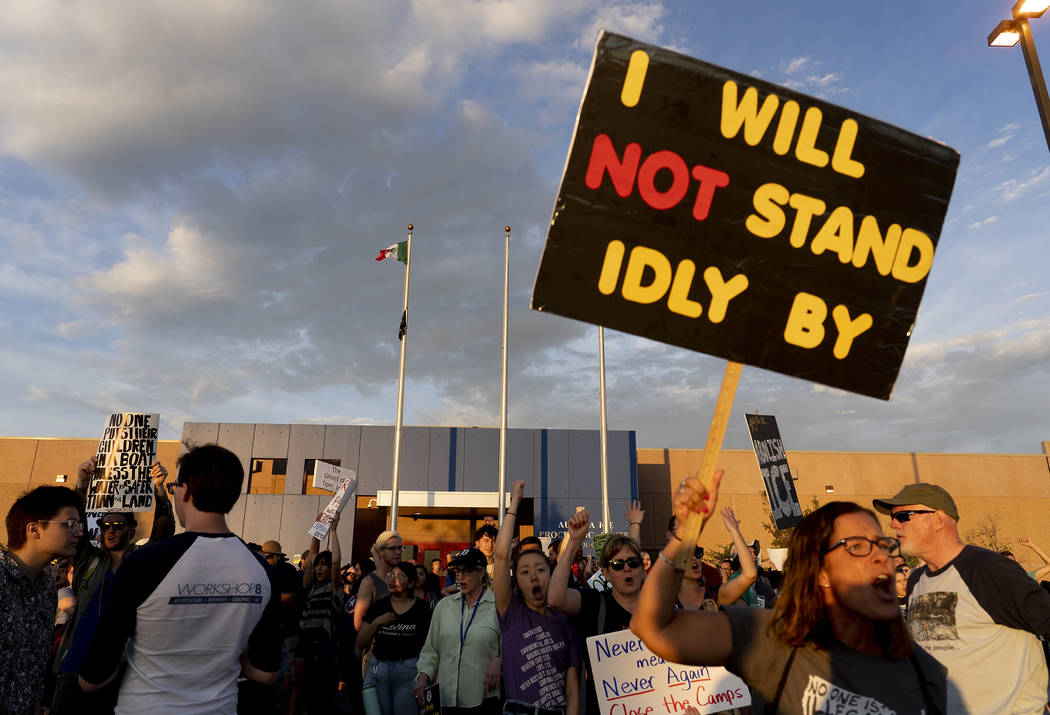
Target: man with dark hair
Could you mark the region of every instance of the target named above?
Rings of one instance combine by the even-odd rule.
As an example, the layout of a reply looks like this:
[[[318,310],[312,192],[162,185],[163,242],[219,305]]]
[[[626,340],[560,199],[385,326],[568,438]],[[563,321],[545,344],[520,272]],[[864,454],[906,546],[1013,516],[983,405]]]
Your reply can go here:
[[[65,487],[41,486],[23,495],[12,505],[6,517],[8,543],[6,548],[0,548],[0,713],[19,715],[36,710],[44,690],[46,663],[52,638],[57,602],[57,592],[49,571],[43,567],[56,557],[73,557],[84,528],[83,501],[74,492]]]
[[[118,684],[91,694],[84,694],[77,681],[83,659],[112,590],[114,575],[126,556],[136,548],[133,542],[137,523],[132,512],[117,511],[104,514],[98,521],[100,547],[94,546],[85,534],[78,546],[72,588],[76,597],[75,609],[69,620],[55,657],[54,668],[57,675],[52,715],[68,715],[99,711],[111,711],[116,701]],[[154,487],[154,519],[149,541],[154,542],[171,536],[175,531],[171,504],[164,486],[168,471],[160,462],[151,465],[150,472]],[[84,499],[96,467],[96,456],[79,464],[76,492]]]
[[[485,556],[487,560],[487,572],[490,578],[493,576],[493,557],[498,530],[495,526],[489,523],[485,523],[476,530],[474,537],[474,547],[481,551]]]
[[[964,544],[958,533],[959,512],[951,495],[939,485],[919,482],[906,485],[892,498],[872,500],[876,510],[891,517],[890,523],[905,552],[923,560],[926,564],[911,571],[908,582],[907,621],[914,641],[948,668],[948,713],[968,713],[972,715],[1006,713],[1042,713],[1047,700],[1048,671],[1039,637],[1050,637],[1050,596],[1011,559],[986,549]]]
[[[239,457],[216,444],[194,447],[180,458],[177,480],[166,488],[174,497],[174,512],[186,532],[128,554],[114,581],[109,602],[82,664],[79,683],[88,692],[116,679],[122,655],[126,655],[127,669],[120,687],[116,713],[171,712],[208,714],[237,712],[237,675],[272,685],[280,665],[279,588],[265,562],[229,531],[225,517],[239,497],[244,474]]]

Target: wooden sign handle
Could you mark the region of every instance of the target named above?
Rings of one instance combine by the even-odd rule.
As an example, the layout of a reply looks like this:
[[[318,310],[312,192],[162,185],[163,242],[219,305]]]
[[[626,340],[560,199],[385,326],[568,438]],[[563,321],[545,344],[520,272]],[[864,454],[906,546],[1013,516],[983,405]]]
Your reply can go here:
[[[727,365],[708,435],[698,476],[705,487],[710,489],[731,411],[742,368],[742,363],[730,361]],[[693,548],[699,537],[703,523],[703,516],[698,513],[690,513],[685,523],[679,525],[679,533],[682,543],[675,560],[676,569],[688,570],[693,554]]]

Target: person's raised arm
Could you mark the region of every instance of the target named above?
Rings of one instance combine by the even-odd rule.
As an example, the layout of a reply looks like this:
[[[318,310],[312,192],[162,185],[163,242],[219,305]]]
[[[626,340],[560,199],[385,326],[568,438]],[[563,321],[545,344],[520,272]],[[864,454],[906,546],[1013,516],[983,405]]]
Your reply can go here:
[[[340,514],[336,513],[331,522],[329,531],[330,537],[331,565],[331,579],[333,587],[333,597],[337,598],[341,596],[341,550],[337,530],[339,522]]]
[[[307,561],[303,573],[303,586],[304,590],[309,590],[312,586],[315,580],[314,565],[320,549],[320,541],[315,537],[311,536],[310,546],[308,550]],[[317,518],[319,521],[320,513]]]
[[[627,517],[629,526],[628,535],[640,548],[641,543],[640,538],[641,523],[644,519],[645,513],[640,502],[634,499],[625,515]]]
[[[643,585],[631,622],[631,629],[655,655],[676,663],[698,665],[723,665],[728,662],[731,649],[731,633],[728,617],[723,613],[711,613],[699,610],[674,610],[674,601],[680,586],[683,572],[673,567],[679,548],[693,548],[693,544],[682,544],[677,536],[673,536],[654,561]],[[673,499],[673,507],[679,524],[684,525],[690,513],[699,512],[706,523],[717,503],[717,494],[723,471],[716,470],[710,493],[696,476],[683,481]]]
[[[80,464],[77,469],[77,482],[73,490],[83,498],[86,499],[88,489],[97,465],[97,456],[92,456]]]
[[[1042,561],[1045,566],[1050,566],[1050,557],[1027,537],[1020,537],[1019,543],[1027,547],[1036,553],[1036,554]]]
[[[569,616],[578,615],[582,602],[579,591],[568,587],[572,564],[576,553],[589,531],[589,510],[583,509],[572,515],[567,524],[567,531],[562,543],[562,549],[548,587],[548,605]]]
[[[746,543],[739,527],[739,523],[732,508],[728,506],[721,510],[722,519],[733,540],[741,565],[741,574],[720,587],[718,595],[718,604],[723,605],[729,605],[740,599],[751,585],[756,581],[758,573],[751,549]]]
[[[165,487],[168,471],[161,462],[156,462],[151,465],[150,472],[154,487],[154,501],[155,505],[153,522],[148,542],[154,542],[173,536],[175,529],[174,517],[171,503]]]
[[[510,567],[511,545],[515,535],[517,523],[517,514],[523,494],[525,485],[525,481],[515,481],[512,486],[510,505],[504,516],[503,522],[499,527],[493,555],[493,579],[492,586],[497,610],[499,614],[503,614],[510,605],[512,594]]]

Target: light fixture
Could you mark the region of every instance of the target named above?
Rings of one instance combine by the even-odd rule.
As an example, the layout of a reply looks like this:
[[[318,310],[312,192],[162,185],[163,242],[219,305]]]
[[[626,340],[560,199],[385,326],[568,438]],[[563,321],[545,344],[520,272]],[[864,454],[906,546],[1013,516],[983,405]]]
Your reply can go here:
[[[1020,39],[1020,35],[1015,22],[1012,20],[1002,20],[989,35],[987,41],[989,47],[1011,47],[1016,45]]]
[[[1046,10],[1050,7],[1050,0],[1018,0],[1012,8],[1013,17],[1018,18],[1037,18],[1043,15]]]
[[[57,474],[55,478],[56,483],[66,483],[68,478],[68,475],[64,474]]]
[[[825,492],[829,494],[833,494],[835,490],[834,486],[829,484],[825,486]]]

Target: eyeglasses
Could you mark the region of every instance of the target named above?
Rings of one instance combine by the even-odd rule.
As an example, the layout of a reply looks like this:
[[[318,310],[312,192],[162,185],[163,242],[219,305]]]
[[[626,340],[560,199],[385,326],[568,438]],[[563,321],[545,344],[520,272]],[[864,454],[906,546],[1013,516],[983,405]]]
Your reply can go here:
[[[175,482],[171,482],[165,485],[168,494],[174,497],[175,489],[179,486],[183,485],[186,483],[177,481]]]
[[[67,531],[84,530],[84,524],[82,521],[75,519],[69,519],[67,520],[39,520],[38,523],[61,524]]]
[[[901,510],[891,514],[891,521],[896,521],[899,523],[905,523],[909,521],[913,515],[935,513],[935,510]]]
[[[115,530],[125,528],[130,525],[126,522],[103,522],[99,524],[99,528],[100,532],[105,532],[112,529]]]
[[[840,546],[844,546],[846,550],[851,556],[864,557],[872,553],[873,548],[877,546],[885,551],[892,557],[900,554],[900,541],[893,537],[882,537],[875,539],[859,536],[854,536],[841,539],[822,550],[822,554],[826,554]]]
[[[620,571],[624,569],[625,566],[631,569],[637,569],[641,567],[643,563],[641,557],[636,556],[625,559],[613,559],[608,563],[608,567],[616,571]]]

